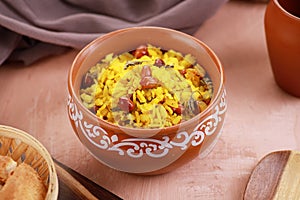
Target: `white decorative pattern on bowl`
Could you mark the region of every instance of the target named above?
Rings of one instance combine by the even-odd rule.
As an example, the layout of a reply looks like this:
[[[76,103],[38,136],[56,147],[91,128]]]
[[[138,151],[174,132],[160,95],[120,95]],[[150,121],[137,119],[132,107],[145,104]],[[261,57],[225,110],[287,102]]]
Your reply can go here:
[[[140,138],[132,138],[120,140],[116,134],[109,137],[108,133],[100,126],[96,125],[90,124],[83,120],[83,116],[82,112],[78,109],[70,94],[68,100],[68,111],[70,119],[73,120],[77,128],[80,128],[83,133],[90,143],[103,150],[112,151],[118,152],[120,156],[124,156],[125,153],[129,156],[133,158],[139,158],[145,155],[155,158],[159,158],[163,157],[168,154],[170,149],[175,148],[179,148],[182,150],[186,150],[189,145],[196,146],[200,145],[203,141],[206,135],[211,135],[215,133],[218,123],[223,120],[223,116],[227,108],[227,105],[225,99],[226,94],[225,89],[218,105],[216,105],[214,109],[216,111],[211,115],[207,117],[195,128],[193,132],[189,134],[185,131],[177,133],[172,141],[169,136],[162,136],[161,140],[156,139]],[[131,146],[126,152],[120,148],[125,146]]]

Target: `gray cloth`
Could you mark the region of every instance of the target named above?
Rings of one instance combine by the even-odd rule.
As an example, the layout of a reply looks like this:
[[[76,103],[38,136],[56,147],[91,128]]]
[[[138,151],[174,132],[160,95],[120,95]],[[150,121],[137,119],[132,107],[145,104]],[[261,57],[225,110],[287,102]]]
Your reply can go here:
[[[228,0],[123,0],[0,0],[0,66],[7,60],[22,61],[27,65],[41,58],[49,55],[62,53],[67,48],[71,48],[80,49],[94,39],[105,33],[123,28],[137,26],[158,26],[170,28],[193,34],[205,20],[212,16],[220,6]]]

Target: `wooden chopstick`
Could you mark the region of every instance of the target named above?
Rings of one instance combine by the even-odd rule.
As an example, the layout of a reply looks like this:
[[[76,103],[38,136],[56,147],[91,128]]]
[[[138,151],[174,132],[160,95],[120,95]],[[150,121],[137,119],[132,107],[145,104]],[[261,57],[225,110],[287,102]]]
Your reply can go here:
[[[55,167],[58,175],[59,183],[59,191],[60,189],[58,199],[64,199],[68,198],[77,199],[85,199],[92,200],[96,199],[115,200],[122,200],[122,198],[121,198],[102,187],[80,174],[68,167],[58,161],[54,159]]]
[[[59,177],[65,184],[69,186],[71,190],[75,192],[80,198],[92,200],[98,200],[98,198],[97,198],[78,181],[71,175],[61,167],[55,162],[55,167]]]

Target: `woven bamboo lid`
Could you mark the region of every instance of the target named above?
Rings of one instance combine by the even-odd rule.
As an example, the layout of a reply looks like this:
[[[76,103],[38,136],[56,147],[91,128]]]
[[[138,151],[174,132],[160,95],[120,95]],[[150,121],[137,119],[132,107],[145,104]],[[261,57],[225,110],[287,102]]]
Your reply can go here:
[[[36,139],[27,133],[21,130],[8,126],[0,125],[0,155],[5,155],[9,156],[13,159],[19,164],[22,162],[24,162],[32,166],[38,173],[41,177],[47,189],[46,200],[53,200],[57,199],[58,193],[58,180],[56,172],[53,161],[51,156],[45,147]]]

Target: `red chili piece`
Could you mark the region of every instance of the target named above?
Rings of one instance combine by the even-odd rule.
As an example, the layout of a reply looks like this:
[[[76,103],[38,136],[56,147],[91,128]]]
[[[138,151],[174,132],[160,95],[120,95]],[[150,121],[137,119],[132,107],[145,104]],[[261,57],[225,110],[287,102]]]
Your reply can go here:
[[[179,70],[179,73],[182,75],[186,74],[186,69],[182,69],[184,70]]]
[[[146,65],[144,66],[143,67],[141,71],[141,77],[143,78],[148,76],[152,76],[152,72],[150,66]]]
[[[177,115],[181,115],[184,111],[184,107],[180,104],[179,103],[178,108],[176,108],[172,107],[173,113],[174,111]]]
[[[146,65],[144,66],[143,67],[141,73],[141,79],[140,83],[142,87],[142,89],[150,89],[154,88],[158,86],[158,80],[156,78],[152,77],[152,74],[150,66]]]
[[[135,50],[133,54],[135,58],[138,58],[136,59],[140,58],[145,55],[149,55],[147,48],[147,46],[143,45],[140,46]]]
[[[118,105],[120,109],[126,112],[130,112],[133,111],[135,107],[133,103],[130,99],[131,98],[125,97],[120,97],[119,100]]]
[[[154,65],[154,66],[161,67],[165,65],[164,61],[161,59],[159,58],[155,60]]]
[[[140,83],[142,87],[142,89],[149,89],[156,88],[158,85],[158,81],[157,79],[150,76],[145,76],[147,77],[143,77],[140,82]]]

